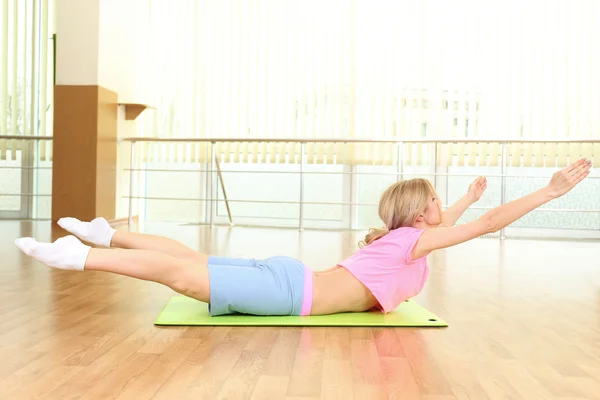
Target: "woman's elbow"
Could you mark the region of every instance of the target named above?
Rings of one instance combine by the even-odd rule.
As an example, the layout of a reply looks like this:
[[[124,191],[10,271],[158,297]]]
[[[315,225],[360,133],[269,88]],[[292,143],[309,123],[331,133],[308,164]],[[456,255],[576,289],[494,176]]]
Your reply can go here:
[[[484,234],[488,234],[495,233],[501,230],[502,228],[498,221],[492,216],[488,215],[485,215],[480,218],[480,220],[482,224],[482,229],[484,232]]]

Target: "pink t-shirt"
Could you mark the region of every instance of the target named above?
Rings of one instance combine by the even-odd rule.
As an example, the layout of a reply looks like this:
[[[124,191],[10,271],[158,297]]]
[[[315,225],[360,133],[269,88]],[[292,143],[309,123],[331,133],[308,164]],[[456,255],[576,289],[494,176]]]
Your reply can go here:
[[[350,272],[370,290],[379,303],[378,307],[382,312],[387,313],[394,310],[404,301],[419,294],[423,288],[429,273],[426,256],[411,261],[411,252],[424,230],[408,227],[393,230],[383,237],[360,249],[351,256],[339,264]]]

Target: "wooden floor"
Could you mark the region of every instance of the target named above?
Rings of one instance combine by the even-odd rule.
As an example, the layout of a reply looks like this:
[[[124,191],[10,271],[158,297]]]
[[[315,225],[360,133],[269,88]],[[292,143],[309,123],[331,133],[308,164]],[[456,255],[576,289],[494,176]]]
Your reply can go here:
[[[33,236],[40,240],[51,240],[63,235],[45,222],[0,222],[0,300],[0,399],[223,399],[488,399],[600,399],[600,243],[478,240],[430,256],[431,279],[416,300],[450,323],[448,328],[349,328],[155,327],[152,322],[173,292],[158,285],[109,274],[52,270],[22,255],[13,244],[15,237]],[[298,257],[316,269],[325,269],[351,253],[360,237],[356,233],[243,228],[172,226],[143,226],[143,231],[171,236],[196,249],[220,255],[261,257],[282,254]]]

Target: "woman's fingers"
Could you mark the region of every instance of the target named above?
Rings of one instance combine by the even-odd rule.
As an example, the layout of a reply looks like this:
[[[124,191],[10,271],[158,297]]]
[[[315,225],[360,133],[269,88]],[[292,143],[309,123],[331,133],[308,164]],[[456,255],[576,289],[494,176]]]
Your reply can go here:
[[[578,176],[575,180],[574,183],[575,185],[582,181],[584,178],[588,176],[590,171],[588,170]]]
[[[575,180],[575,184],[577,184],[583,180],[586,179],[584,178],[590,174],[590,173],[589,169],[588,171],[584,171],[586,172],[582,174]]]
[[[571,176],[576,177],[584,173],[590,169],[591,165],[592,164],[588,161],[586,161],[586,162],[580,165],[579,165],[575,168],[574,168],[570,174]]]
[[[565,177],[570,184],[571,187],[573,187],[583,180],[589,174],[591,166],[591,162],[583,159],[583,163],[576,163],[577,165],[569,172],[565,171],[564,174]]]
[[[573,163],[569,166],[565,168],[566,172],[570,173],[571,172],[577,168],[585,164],[588,161],[584,158],[581,159]]]

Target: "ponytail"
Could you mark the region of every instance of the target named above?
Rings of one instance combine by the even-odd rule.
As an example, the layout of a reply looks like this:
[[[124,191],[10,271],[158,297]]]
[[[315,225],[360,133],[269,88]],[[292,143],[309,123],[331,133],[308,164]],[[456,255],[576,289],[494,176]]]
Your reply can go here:
[[[368,234],[367,234],[363,240],[358,243],[359,248],[361,248],[368,245],[386,235],[389,233],[389,230],[385,227],[379,229],[373,228],[370,229]]]

